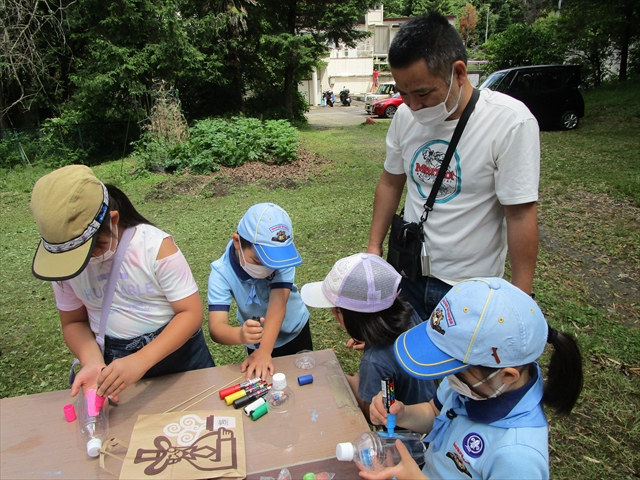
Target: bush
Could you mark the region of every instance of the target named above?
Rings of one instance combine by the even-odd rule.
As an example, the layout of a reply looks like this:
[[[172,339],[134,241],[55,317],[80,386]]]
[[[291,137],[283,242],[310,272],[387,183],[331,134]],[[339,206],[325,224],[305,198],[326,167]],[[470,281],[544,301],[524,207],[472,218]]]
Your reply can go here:
[[[279,163],[293,161],[297,156],[298,136],[297,130],[284,120],[268,120],[263,122],[255,118],[233,117],[229,119],[207,119],[196,122],[190,130],[188,139],[175,147],[161,142],[158,138],[145,134],[137,144],[137,154],[141,162],[141,168],[147,170],[160,168],[170,171],[181,170],[187,168],[194,173],[210,173],[219,170],[220,166],[231,167],[240,166],[249,161],[258,161]]]
[[[46,124],[45,127],[15,130],[4,130],[0,139],[0,168],[11,168],[18,165],[27,165],[36,164],[54,168],[58,168],[65,165],[86,163],[87,155],[82,149],[68,145],[69,141],[68,129],[75,127],[58,124]]]

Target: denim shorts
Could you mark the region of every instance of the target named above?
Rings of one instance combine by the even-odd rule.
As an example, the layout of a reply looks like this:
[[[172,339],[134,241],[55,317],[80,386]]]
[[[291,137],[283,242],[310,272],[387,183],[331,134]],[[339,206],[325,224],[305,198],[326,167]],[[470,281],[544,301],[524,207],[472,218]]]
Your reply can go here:
[[[406,298],[423,321],[427,321],[433,311],[440,301],[448,292],[452,286],[434,277],[424,276],[413,282],[409,281],[402,277],[400,286],[401,290],[400,295]]]
[[[162,375],[206,368],[215,366],[204,337],[202,329],[198,329],[185,344],[150,368],[142,378],[150,378]],[[107,336],[105,338],[104,360],[107,365],[116,359],[125,357],[138,351],[155,339],[164,329],[166,325],[155,331],[129,340],[117,339]]]

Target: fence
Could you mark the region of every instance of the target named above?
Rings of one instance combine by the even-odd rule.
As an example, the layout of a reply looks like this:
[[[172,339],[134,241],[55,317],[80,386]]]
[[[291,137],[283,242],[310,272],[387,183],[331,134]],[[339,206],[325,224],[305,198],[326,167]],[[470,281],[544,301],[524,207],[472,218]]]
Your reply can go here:
[[[131,153],[132,149],[131,142],[139,139],[140,133],[139,125],[135,122],[121,122],[91,123],[10,129],[0,129],[0,167],[12,167],[19,164],[42,163],[62,164],[80,162],[90,165],[94,165],[109,160],[120,158]]]

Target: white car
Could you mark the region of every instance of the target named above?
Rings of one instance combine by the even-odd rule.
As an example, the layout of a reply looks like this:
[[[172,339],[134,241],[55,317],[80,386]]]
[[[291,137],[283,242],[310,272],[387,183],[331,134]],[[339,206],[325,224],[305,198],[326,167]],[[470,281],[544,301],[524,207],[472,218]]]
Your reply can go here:
[[[366,93],[364,99],[366,112],[371,115],[373,112],[373,103],[379,100],[387,98],[391,98],[397,91],[395,84],[395,82],[387,82],[379,85],[377,91],[374,93]]]

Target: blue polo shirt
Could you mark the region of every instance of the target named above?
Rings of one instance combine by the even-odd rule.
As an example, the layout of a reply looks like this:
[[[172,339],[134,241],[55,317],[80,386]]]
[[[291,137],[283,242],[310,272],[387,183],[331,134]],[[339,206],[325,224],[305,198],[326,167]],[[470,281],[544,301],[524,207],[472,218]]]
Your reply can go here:
[[[507,392],[492,399],[476,401],[461,396],[450,388],[446,377],[439,387],[434,402],[442,417],[453,417],[442,435],[442,441],[437,445],[438,441],[427,437],[430,443],[423,472],[430,479],[545,479],[549,479],[548,440],[548,427],[542,404],[544,382],[539,367],[535,363],[535,372],[528,383],[516,390]],[[458,413],[449,412],[454,409]]]
[[[294,285],[295,267],[275,270],[267,279],[255,279],[249,276],[242,268],[236,256],[232,241],[230,241],[221,257],[211,264],[211,271],[208,284],[208,311],[229,311],[232,301],[235,300],[237,305],[237,319],[242,325],[245,320],[254,316],[265,317],[271,289],[280,288],[286,288],[291,290],[286,307],[285,317],[275,344],[276,348],[285,345],[296,337],[308,321],[309,312],[302,300],[298,288]]]

